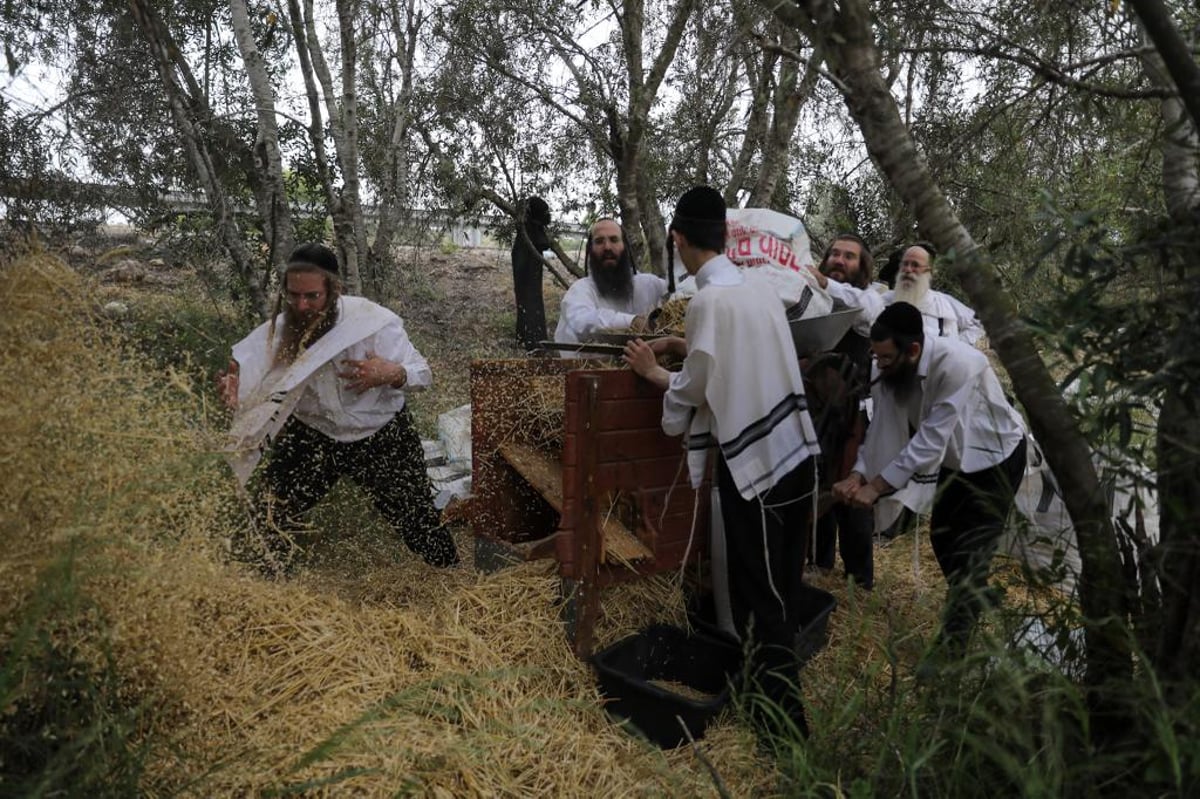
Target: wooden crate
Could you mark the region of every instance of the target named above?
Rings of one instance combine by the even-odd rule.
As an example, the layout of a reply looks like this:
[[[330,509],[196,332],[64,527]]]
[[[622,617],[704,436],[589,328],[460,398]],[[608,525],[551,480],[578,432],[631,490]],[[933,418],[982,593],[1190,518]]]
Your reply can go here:
[[[661,430],[662,392],[628,370],[586,368],[587,363],[560,359],[473,362],[471,374],[473,464],[471,518],[478,551],[500,548],[517,558],[555,557],[565,585],[573,591],[577,617],[574,642],[581,656],[590,652],[592,630],[603,586],[680,567],[694,528],[691,559],[707,550],[709,484],[701,486],[699,500],[690,487],[681,439],[664,436]],[[558,456],[521,442],[514,432],[521,423],[514,401],[527,388],[530,376],[565,375],[563,449]]]

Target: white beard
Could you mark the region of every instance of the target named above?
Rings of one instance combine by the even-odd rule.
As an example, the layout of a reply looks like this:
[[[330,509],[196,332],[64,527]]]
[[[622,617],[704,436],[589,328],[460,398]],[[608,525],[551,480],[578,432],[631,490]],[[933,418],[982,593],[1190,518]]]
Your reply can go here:
[[[923,272],[910,276],[906,274],[897,281],[893,296],[895,302],[906,302],[921,310],[931,289],[932,272]]]

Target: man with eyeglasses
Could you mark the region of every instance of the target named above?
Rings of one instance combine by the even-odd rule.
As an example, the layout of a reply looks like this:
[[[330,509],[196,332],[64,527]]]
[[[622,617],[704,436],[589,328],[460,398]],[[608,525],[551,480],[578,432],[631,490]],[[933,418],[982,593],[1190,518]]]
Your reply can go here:
[[[292,536],[301,528],[299,517],[314,506],[342,476],[358,483],[407,546],[431,565],[441,567],[459,562],[455,544],[434,506],[421,443],[406,403],[406,393],[432,384],[429,365],[408,338],[402,320],[390,310],[365,298],[342,295],[337,256],[327,246],[305,243],[290,255],[273,317],[236,345],[228,368],[218,373],[218,389],[223,400],[235,413],[228,456],[240,483],[247,485],[263,452],[270,454],[255,483],[258,541],[249,553],[268,576],[280,577],[290,569],[297,549]]]
[[[1025,422],[1008,401],[985,355],[967,343],[951,337],[930,336],[920,312],[909,303],[897,302],[887,307],[873,323],[870,344],[875,361],[872,376],[874,415],[853,472],[832,487],[837,500],[867,509],[907,488],[906,504],[915,509],[932,499],[931,544],[949,588],[939,641],[949,655],[960,655],[985,601],[989,567],[1024,471],[1026,446]]]

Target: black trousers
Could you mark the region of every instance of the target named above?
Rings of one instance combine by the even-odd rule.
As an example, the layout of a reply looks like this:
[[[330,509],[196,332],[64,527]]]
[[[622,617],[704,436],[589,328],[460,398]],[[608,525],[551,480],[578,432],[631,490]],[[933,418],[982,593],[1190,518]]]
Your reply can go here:
[[[717,473],[725,533],[731,606],[736,630],[753,645],[747,671],[751,687],[776,704],[803,733],[808,734],[798,690],[799,665],[794,648],[802,601],[800,594],[811,515],[814,474],[813,458],[807,459],[758,499],[745,500],[739,493],[723,457],[719,457]]]
[[[817,521],[814,560],[815,565],[825,569],[833,569],[836,551],[840,549],[846,575],[854,579],[859,586],[869,589],[873,587],[873,537],[874,515],[872,509],[865,509],[837,503]]]
[[[1024,472],[1027,442],[1023,440],[1009,457],[994,467],[973,474],[943,468],[939,473],[938,492],[933,505],[931,524],[931,543],[942,572],[948,583],[947,599],[942,621],[942,636],[946,644],[960,651],[964,650],[968,637],[987,601],[988,576],[990,565]]]
[[[379,511],[409,548],[432,566],[448,566],[459,562],[455,544],[433,504],[431,487],[419,436],[413,426],[408,409],[404,408],[385,426],[365,439],[351,442],[338,442],[291,417],[274,443],[264,471],[257,505],[269,551],[278,559],[287,543],[278,531],[291,532],[301,527],[299,517],[318,503],[340,477],[348,478],[363,488]]]

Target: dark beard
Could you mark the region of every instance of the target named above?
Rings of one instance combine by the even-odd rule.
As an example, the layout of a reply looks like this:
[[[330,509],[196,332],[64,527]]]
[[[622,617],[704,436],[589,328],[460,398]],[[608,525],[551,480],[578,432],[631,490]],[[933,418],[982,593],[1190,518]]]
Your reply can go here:
[[[616,300],[626,302],[633,298],[633,273],[625,258],[620,258],[614,267],[605,266],[594,259],[591,265],[591,275],[596,284],[599,294],[606,299]]]
[[[893,393],[897,399],[902,402],[907,400],[918,384],[917,366],[916,362],[908,362],[901,365],[896,369],[889,373],[882,374],[880,379]]]
[[[331,296],[327,310],[315,318],[307,321],[302,318],[289,306],[285,305],[284,326],[281,343],[276,362],[282,364],[291,364],[301,352],[307,349],[332,329],[338,319],[336,297]]]

